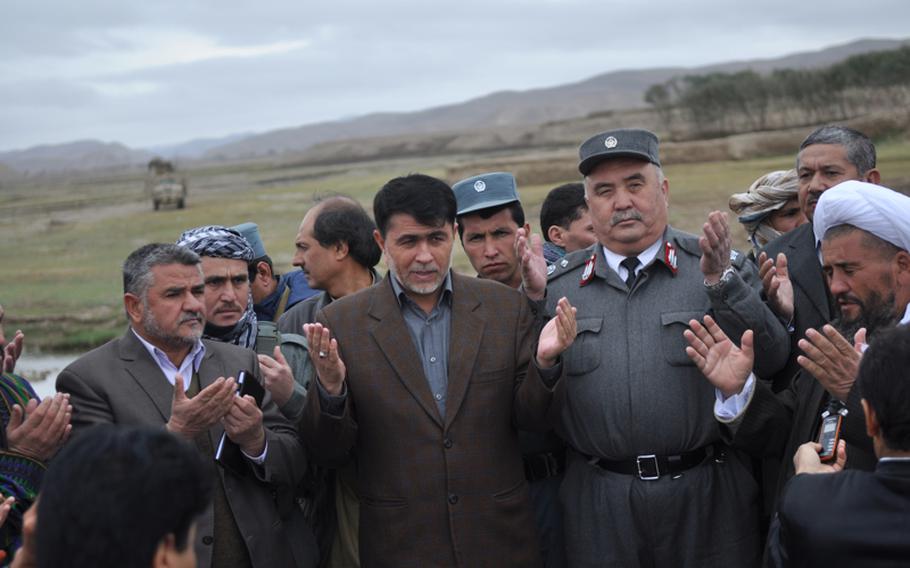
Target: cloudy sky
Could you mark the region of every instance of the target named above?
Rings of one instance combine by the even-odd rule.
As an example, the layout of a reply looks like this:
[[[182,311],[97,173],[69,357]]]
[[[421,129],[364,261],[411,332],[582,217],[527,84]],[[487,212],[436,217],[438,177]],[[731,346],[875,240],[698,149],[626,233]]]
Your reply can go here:
[[[4,3],[0,25],[0,151],[90,138],[142,147],[243,132],[257,132],[380,111],[408,111],[459,101],[504,89],[525,89],[571,82],[611,70],[676,65],[691,66],[738,59],[778,56],[866,38],[904,38],[910,36],[910,3],[905,0],[865,0],[840,9],[830,0],[775,0],[741,3],[717,0],[620,0],[390,0],[317,2],[312,0],[200,1],[16,0]]]

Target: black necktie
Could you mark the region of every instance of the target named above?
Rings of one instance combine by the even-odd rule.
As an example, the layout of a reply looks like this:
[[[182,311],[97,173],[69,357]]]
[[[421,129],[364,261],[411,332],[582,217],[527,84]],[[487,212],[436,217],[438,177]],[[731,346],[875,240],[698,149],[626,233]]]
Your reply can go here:
[[[631,289],[636,280],[636,268],[641,264],[636,255],[635,257],[627,257],[619,264],[626,269],[628,273],[625,280],[627,287]]]

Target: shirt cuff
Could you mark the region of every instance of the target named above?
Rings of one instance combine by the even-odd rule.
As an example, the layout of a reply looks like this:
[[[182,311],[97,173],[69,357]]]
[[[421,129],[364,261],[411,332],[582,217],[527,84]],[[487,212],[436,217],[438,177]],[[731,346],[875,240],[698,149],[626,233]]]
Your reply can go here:
[[[732,421],[741,414],[750,398],[753,389],[755,376],[751,372],[740,393],[735,394],[727,398],[723,395],[719,389],[715,389],[716,399],[714,407],[715,416],[719,419],[726,422]]]
[[[266,438],[264,447],[262,452],[260,455],[255,457],[248,454],[241,449],[241,451],[245,457],[254,463],[258,465],[262,465],[265,461],[268,449],[268,439]]]
[[[556,364],[549,368],[545,369],[541,368],[537,363],[535,358],[534,364],[543,383],[548,389],[552,389],[559,379],[562,373],[562,361],[560,357]]]
[[[347,397],[347,392],[346,383],[343,383],[341,393],[337,395],[332,395],[327,392],[317,377],[316,382],[320,405],[324,413],[328,414],[335,417],[339,417],[343,415],[345,402]]]

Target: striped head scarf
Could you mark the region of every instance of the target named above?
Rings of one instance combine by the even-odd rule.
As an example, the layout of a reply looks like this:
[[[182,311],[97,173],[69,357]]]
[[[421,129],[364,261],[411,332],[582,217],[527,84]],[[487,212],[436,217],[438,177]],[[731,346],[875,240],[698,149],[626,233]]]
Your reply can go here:
[[[254,257],[253,251],[246,239],[236,230],[223,226],[211,225],[187,230],[181,235],[176,244],[188,248],[202,257],[226,258],[250,263]],[[226,330],[207,323],[203,334],[204,338],[233,344],[248,348],[254,349],[257,336],[257,319],[255,313],[251,286],[246,307],[241,319],[232,327]]]
[[[747,192],[733,194],[729,201],[729,207],[738,217],[738,221],[743,225],[756,252],[767,243],[778,237],[781,233],[773,228],[768,221],[770,214],[781,208],[791,199],[798,196],[798,179],[795,169],[787,170],[773,171],[758,178],[749,188]]]

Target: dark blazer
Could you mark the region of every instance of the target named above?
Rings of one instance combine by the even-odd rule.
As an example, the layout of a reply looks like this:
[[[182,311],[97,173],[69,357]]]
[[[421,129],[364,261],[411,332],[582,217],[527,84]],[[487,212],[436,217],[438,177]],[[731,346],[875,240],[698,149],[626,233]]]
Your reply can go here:
[[[773,523],[769,537],[769,556],[776,566],[863,567],[908,566],[910,560],[910,462],[879,462],[874,473],[850,471],[833,474],[798,475],[791,480],[784,494],[778,516]]]
[[[272,493],[278,488],[293,488],[304,473],[307,460],[293,426],[285,421],[267,394],[263,404],[263,416],[268,446],[266,461],[260,466],[251,465],[248,474],[242,477],[217,467],[239,530],[244,535],[254,568],[269,568],[277,566],[315,566],[317,558],[313,533],[304,529],[296,514],[280,516]],[[56,385],[58,391],[69,393],[73,411],[72,422],[75,435],[97,423],[109,423],[136,426],[162,427],[170,417],[173,388],[150,355],[132,331],[128,330],[123,337],[111,341],[79,358],[60,373]],[[204,340],[206,351],[199,368],[200,388],[204,388],[219,377],[235,376],[242,369],[252,371],[260,380],[257,360],[254,351],[232,345]],[[213,510],[211,505],[199,521],[195,545],[200,567],[211,566],[211,541],[213,530]],[[217,446],[224,428],[218,423],[210,429],[209,434],[213,447]],[[298,508],[292,502],[290,511]]]
[[[538,566],[541,560],[515,428],[540,430],[548,427],[547,419],[558,414],[562,397],[562,380],[548,390],[531,360],[535,340],[530,305],[521,294],[503,284],[452,274],[453,286],[446,415],[439,414],[388,277],[378,285],[333,302],[317,317],[336,336],[347,370],[345,403],[341,417],[323,411],[321,398],[311,389],[300,430],[316,457],[332,462],[354,451],[358,465],[357,489],[360,496],[360,553],[363,566],[417,567],[430,566]]]
[[[791,334],[791,349],[790,356],[784,369],[772,377],[761,377],[772,381],[774,391],[780,391],[787,387],[792,379],[801,369],[796,360],[799,353],[797,342],[804,337],[809,328],[818,328],[833,319],[833,309],[824,275],[819,261],[812,224],[806,223],[767,244],[763,251],[774,260],[781,251],[786,255],[788,262],[788,270],[794,291],[794,319],[792,323],[794,330]]]

